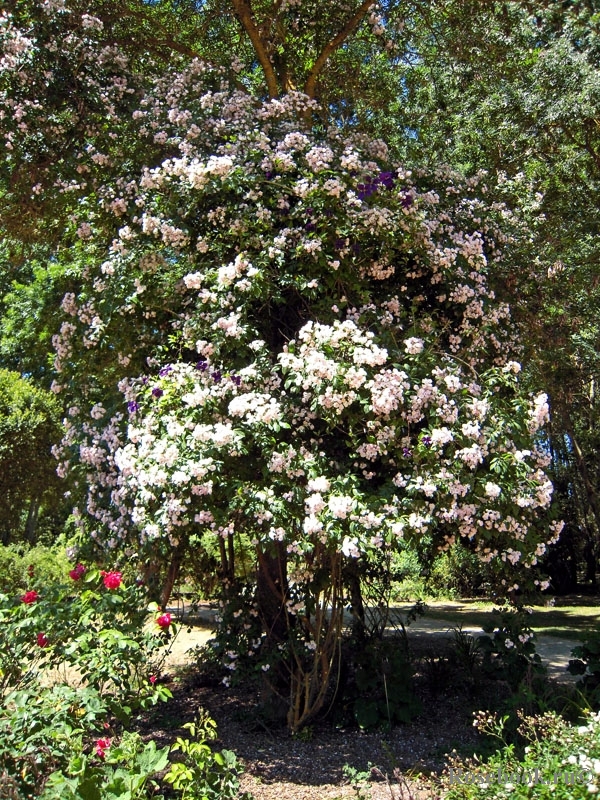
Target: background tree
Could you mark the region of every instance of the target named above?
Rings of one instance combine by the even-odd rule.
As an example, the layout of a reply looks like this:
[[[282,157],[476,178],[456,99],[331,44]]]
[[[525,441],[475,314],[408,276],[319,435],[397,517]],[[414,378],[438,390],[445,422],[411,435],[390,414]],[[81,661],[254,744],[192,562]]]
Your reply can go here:
[[[585,579],[594,581],[598,550],[598,498],[597,419],[599,271],[597,192],[600,144],[597,121],[600,117],[599,48],[599,17],[594,3],[440,3],[432,4],[428,13],[410,18],[412,43],[420,58],[408,76],[406,113],[415,136],[404,141],[410,160],[422,163],[449,162],[467,176],[485,170],[490,191],[515,211],[525,224],[523,233],[514,240],[501,269],[495,272],[495,289],[510,302],[516,318],[523,327],[522,340],[528,354],[525,362],[534,383],[542,379],[550,394],[553,411],[552,438],[553,467],[567,522],[562,546],[568,549],[556,561],[571,568],[553,570],[556,585],[574,587],[578,564],[585,563]]]
[[[14,372],[0,369],[0,533],[3,544],[21,540],[33,542],[41,513],[51,514],[57,497],[59,480],[56,474],[56,463],[51,453],[51,446],[60,440],[61,433],[59,404],[51,393],[40,390]]]

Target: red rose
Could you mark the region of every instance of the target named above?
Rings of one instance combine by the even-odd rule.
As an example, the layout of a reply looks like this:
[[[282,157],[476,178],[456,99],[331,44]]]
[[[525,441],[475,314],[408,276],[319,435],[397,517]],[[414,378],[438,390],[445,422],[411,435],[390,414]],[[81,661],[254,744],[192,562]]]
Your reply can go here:
[[[96,755],[101,758],[104,758],[105,754],[105,751],[109,748],[111,744],[111,740],[108,738],[101,738],[96,741],[95,748]]]
[[[69,572],[69,575],[72,580],[77,581],[82,578],[86,571],[86,567],[82,564],[77,564],[75,568]]]
[[[172,619],[172,615],[169,613],[164,613],[156,619],[156,622],[159,627],[163,629],[167,629],[171,625]]]
[[[109,571],[111,572],[102,571],[101,573],[105,587],[110,590],[118,589],[120,587],[122,580],[122,573],[117,571]]]
[[[26,592],[22,597],[21,595],[21,601],[25,604],[31,604],[37,601],[39,597],[38,593],[34,589]]]
[[[37,634],[37,642],[38,646],[43,648],[48,646],[49,642],[45,633],[41,632]]]
[[[155,675],[151,675],[149,678],[149,682],[153,685],[155,684],[157,680],[157,676]]]

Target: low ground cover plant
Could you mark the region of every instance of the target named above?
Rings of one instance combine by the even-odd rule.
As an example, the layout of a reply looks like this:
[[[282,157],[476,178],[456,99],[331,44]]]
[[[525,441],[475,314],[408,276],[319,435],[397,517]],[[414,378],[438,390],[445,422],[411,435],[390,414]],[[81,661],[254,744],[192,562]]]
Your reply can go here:
[[[502,745],[486,762],[474,758],[468,759],[451,758],[443,783],[445,800],[467,800],[505,798],[553,798],[560,800],[576,800],[596,795],[600,789],[600,714],[590,713],[582,724],[575,725],[569,723],[553,712],[531,717],[522,716],[519,732],[527,744],[519,750],[514,744],[505,744],[505,726],[507,719],[482,712],[475,718],[475,723],[482,733],[495,737]]]

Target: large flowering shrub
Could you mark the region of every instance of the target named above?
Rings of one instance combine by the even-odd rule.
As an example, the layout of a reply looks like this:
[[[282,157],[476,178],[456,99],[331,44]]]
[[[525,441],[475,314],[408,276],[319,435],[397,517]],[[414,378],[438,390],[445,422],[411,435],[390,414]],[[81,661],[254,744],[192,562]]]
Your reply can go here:
[[[518,350],[507,307],[496,300],[487,277],[501,257],[503,209],[484,203],[485,186],[444,173],[428,176],[391,163],[384,142],[311,124],[319,114],[316,102],[296,92],[264,102],[226,80],[226,72],[197,60],[141,84],[111,76],[111,92],[131,101],[127,158],[119,159],[112,144],[119,130],[113,107],[103,132],[77,154],[79,181],[59,185],[78,200],[69,227],[78,258],[86,263],[78,291],[64,295],[64,318],[54,339],[59,380],[53,387],[69,404],[66,439],[58,452],[60,474],[75,474],[84,503],[75,513],[98,547],[137,556],[143,564],[182,559],[203,533],[218,542],[223,578],[235,579],[233,539],[244,532],[253,544],[258,581],[254,620],[245,616],[243,648],[268,672],[273,652],[284,653],[294,689],[290,725],[297,728],[322,704],[339,639],[349,564],[407,538],[448,549],[459,537],[496,569],[505,591],[515,591],[561,528],[545,519],[553,488],[543,470],[548,458],[534,440],[549,414],[546,396],[527,397],[519,387]],[[5,45],[24,70],[37,44],[17,36],[7,16],[3,23]],[[78,48],[102,37],[102,23],[83,19]],[[128,64],[111,49],[102,65],[124,75]],[[45,126],[44,111],[25,103],[20,114]]]

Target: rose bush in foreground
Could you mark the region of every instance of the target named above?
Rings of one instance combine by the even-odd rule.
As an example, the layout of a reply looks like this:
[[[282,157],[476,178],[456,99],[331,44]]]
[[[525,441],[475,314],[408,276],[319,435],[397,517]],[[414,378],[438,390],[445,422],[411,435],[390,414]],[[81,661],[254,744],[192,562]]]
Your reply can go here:
[[[17,601],[1,595],[0,612],[3,634],[0,650],[0,691],[25,686],[35,680],[41,669],[57,666],[71,668],[86,682],[96,687],[106,704],[119,716],[126,717],[133,708],[157,698],[163,690],[159,688],[149,690],[148,676],[157,672],[164,655],[164,639],[146,623],[156,607],[148,608],[143,589],[134,585],[123,585],[121,574],[115,571],[102,573],[90,568],[77,582],[66,585],[55,583],[28,592]]]
[[[142,588],[124,584],[121,573],[111,571],[103,573],[77,565],[78,578],[66,586],[58,583],[27,592],[29,602],[0,594],[0,623],[3,633],[0,643],[0,770],[4,788],[30,800],[67,800],[84,797],[131,800],[160,796],[158,779],[169,763],[169,748],[158,749],[153,741],[144,743],[139,735],[126,730],[133,710],[142,710],[171,696],[168,688],[157,682],[156,676],[165,652],[163,630],[177,631],[170,613],[156,617],[156,605],[148,607]],[[222,799],[237,797],[238,769],[233,753],[215,754],[205,742],[215,725],[205,718],[203,725],[193,729],[199,740],[196,744],[179,740],[178,749],[184,748],[188,769]],[[189,796],[190,785],[183,770],[173,772],[171,793]],[[57,677],[56,667],[64,675],[64,666],[73,670],[74,688]],[[153,618],[157,626],[147,625]]]

